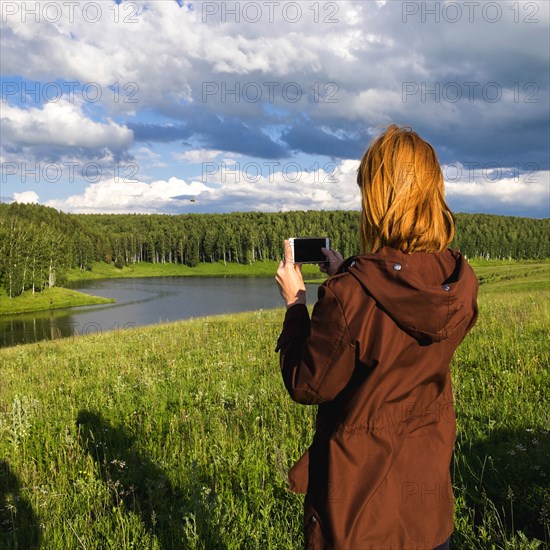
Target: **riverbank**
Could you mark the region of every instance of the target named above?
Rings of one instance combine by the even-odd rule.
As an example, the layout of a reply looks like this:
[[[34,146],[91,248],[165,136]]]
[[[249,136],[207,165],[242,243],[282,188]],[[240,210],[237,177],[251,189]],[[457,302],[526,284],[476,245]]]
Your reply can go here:
[[[8,489],[0,514],[6,525],[0,532],[0,547],[9,548],[14,539],[20,548],[98,548],[173,548],[271,548],[295,550],[302,542],[303,496],[287,491],[286,472],[311,442],[317,408],[297,405],[286,394],[274,348],[285,309],[213,317],[102,333],[1,349],[2,389],[0,396],[0,479]],[[455,507],[454,547],[458,550],[478,548],[542,548],[549,534],[546,511],[549,497],[547,459],[549,445],[548,346],[549,307],[548,292],[539,282],[540,274],[520,272],[515,278],[484,283],[480,289],[478,323],[457,350],[451,366],[457,416],[457,437],[452,466]],[[500,273],[499,265],[487,267]]]
[[[67,274],[67,280],[69,284],[84,283],[91,280],[129,278],[158,277],[274,277],[278,266],[278,262],[270,261],[258,261],[251,264],[225,263],[221,262],[211,263],[202,263],[193,268],[178,264],[158,264],[143,263],[135,264],[121,268],[102,262],[95,262],[90,270],[71,269]],[[111,303],[115,300],[94,296],[59,286],[32,294],[29,290],[17,297],[9,298],[4,290],[0,290],[0,315],[10,315],[55,309]],[[319,268],[314,265],[303,265],[303,272],[307,283],[314,279],[319,280]]]
[[[9,315],[55,309],[111,303],[116,300],[91,295],[60,287],[53,287],[53,288],[38,292],[25,291],[22,295],[12,298],[8,297],[4,289],[0,289],[0,315]]]
[[[274,277],[279,263],[275,261],[257,261],[251,264],[212,262],[201,263],[195,267],[189,267],[181,264],[157,263],[139,263],[119,268],[103,262],[95,262],[90,270],[71,269],[67,274],[68,282],[83,282],[91,280],[117,278],[162,277],[172,276],[177,277]],[[526,276],[534,270],[547,271],[550,264],[550,258],[543,260],[488,260],[476,258],[468,260],[483,284],[489,280],[493,281],[504,278],[515,279],[519,276]],[[322,283],[326,277],[320,272],[317,265],[303,264],[302,271],[306,282],[313,283]]]
[[[211,262],[201,263],[195,267],[191,267],[179,264],[161,263],[138,263],[119,268],[115,267],[114,264],[107,264],[103,262],[95,262],[90,270],[71,269],[68,273],[68,282],[75,282],[111,278],[158,277],[172,276],[177,277],[217,277],[232,276],[241,277],[245,276],[258,277],[274,277],[278,266],[278,262],[272,261],[257,261],[250,264]],[[315,265],[303,265],[303,272],[306,278],[319,277],[319,268]]]
[[[69,270],[67,279],[70,284],[100,279],[154,277],[274,277],[279,263],[274,261],[258,261],[251,264],[244,264],[216,262],[212,263],[202,263],[193,268],[178,264],[159,264],[141,263],[120,268],[101,262],[94,263],[91,271],[76,269]],[[533,288],[542,287],[550,281],[550,260],[494,260],[472,259],[470,263],[474,269],[482,285],[492,282],[504,281],[511,290],[517,287]],[[65,288],[56,287],[34,295],[28,291],[18,297],[10,299],[2,289],[0,292],[0,315],[4,315],[71,307],[109,303],[113,300],[89,295]],[[325,279],[316,265],[304,265],[302,269],[306,282],[321,284]]]

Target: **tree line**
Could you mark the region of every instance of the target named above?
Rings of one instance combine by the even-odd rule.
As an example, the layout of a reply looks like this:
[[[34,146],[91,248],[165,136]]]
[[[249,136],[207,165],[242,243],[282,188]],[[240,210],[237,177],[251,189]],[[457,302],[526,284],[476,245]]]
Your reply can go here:
[[[37,204],[1,203],[0,208],[0,284],[11,298],[27,290],[38,291],[64,283],[67,270],[74,267],[84,270],[92,269],[93,262],[103,261],[121,267],[139,262],[178,263],[193,267],[202,262],[230,262],[249,263],[265,260],[277,260],[282,256],[282,239],[292,236],[329,236],[333,247],[346,257],[358,253],[358,230],[361,214],[357,211],[299,211],[272,213],[240,212],[225,214],[68,214]],[[469,258],[480,257],[491,259],[541,259],[549,256],[550,218],[539,219],[483,214],[460,214],[456,216],[456,235],[450,246],[459,249]]]

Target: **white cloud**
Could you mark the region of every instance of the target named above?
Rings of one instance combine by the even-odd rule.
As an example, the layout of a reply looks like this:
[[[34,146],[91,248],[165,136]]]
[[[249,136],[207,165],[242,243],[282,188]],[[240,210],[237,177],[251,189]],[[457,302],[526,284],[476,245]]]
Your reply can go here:
[[[193,164],[199,164],[206,161],[211,161],[215,159],[224,152],[216,150],[200,149],[196,149],[194,150],[190,150],[183,153],[179,153],[172,155],[177,159],[186,161]]]
[[[457,24],[444,20],[456,12],[437,2],[439,22],[426,12],[426,2],[407,3],[411,10],[405,15],[403,2],[300,2],[301,16],[295,23],[283,16],[284,2],[274,5],[274,21],[269,21],[267,2],[251,2],[262,10],[260,22],[250,22],[254,10],[240,13],[240,21],[222,11],[234,3],[194,2],[194,10],[179,7],[175,1],[140,1],[132,2],[46,3],[61,8],[61,19],[52,23],[41,4],[39,21],[30,13],[24,19],[22,11],[34,9],[35,3],[6,3],[18,13],[6,17],[1,38],[3,74],[50,82],[61,80],[97,84],[104,93],[98,105],[64,99],[38,107],[23,108],[2,103],[3,142],[10,147],[0,153],[2,161],[33,157],[37,161],[67,159],[85,162],[94,158],[113,165],[133,146],[133,133],[126,125],[107,119],[99,123],[87,114],[103,108],[112,116],[123,114],[144,125],[169,124],[186,126],[185,146],[197,148],[171,157],[192,164],[218,160],[231,139],[213,140],[212,135],[230,135],[233,126],[220,124],[220,113],[239,124],[264,131],[269,127],[291,128],[305,119],[315,129],[354,130],[391,123],[412,124],[423,136],[428,134],[436,149],[449,152],[449,159],[505,159],[509,162],[542,162],[547,100],[548,2],[529,2],[529,9],[503,9],[499,22],[483,20],[495,13],[474,2],[475,20],[469,23],[466,8]],[[338,185],[329,191],[303,176],[304,188],[289,187],[285,181],[240,182],[241,186],[224,184],[210,192],[198,187],[186,190],[205,194],[201,201],[215,209],[255,208],[284,209],[295,201],[309,208],[324,208],[335,202],[353,205],[356,189]],[[145,194],[162,210],[179,203],[168,195],[174,189],[151,168],[167,168],[166,158],[146,146],[132,151],[147,168],[152,183],[137,196],[132,191],[103,181],[60,203],[65,208],[130,208],[130,202],[146,209]],[[539,184],[518,191],[517,182],[501,180],[499,186],[490,182],[449,182],[449,197],[476,198],[479,211],[486,205],[510,203],[526,204],[528,195],[545,198]],[[231,86],[258,82],[266,98],[266,82],[278,83],[271,111],[261,102],[224,100],[221,93],[205,100],[202,93],[205,82]],[[477,81],[480,94],[485,83],[496,82],[504,94],[499,102],[468,101],[465,82]],[[336,103],[315,99],[310,87],[322,88],[329,83],[337,84]],[[281,94],[283,85],[297,81],[305,95],[295,104]],[[455,103],[445,100],[445,84],[459,84],[465,97]],[[133,102],[109,89],[117,82],[120,91],[129,83]],[[100,5],[100,21],[91,22],[94,11],[83,6]],[[443,91],[435,102],[428,92],[438,83]],[[204,8],[206,4],[218,10],[205,23]],[[404,95],[403,84],[416,85],[418,91]],[[154,128],[142,134],[155,143]],[[292,149],[300,151],[300,143],[294,143]],[[525,23],[530,16],[537,24]]]
[[[65,96],[58,101],[45,104],[41,107],[30,107],[26,109],[7,104],[2,105],[1,123],[3,130],[3,146],[21,147],[32,154],[33,148],[40,148],[42,154],[46,148],[62,149],[67,152],[77,149],[82,149],[94,152],[100,152],[101,157],[105,155],[105,150],[122,151],[131,145],[133,138],[133,132],[124,125],[120,125],[109,119],[104,123],[92,120],[83,112],[81,103],[69,101]]]
[[[135,154],[136,158],[140,158],[153,160],[157,160],[161,158],[161,155],[160,155],[156,153],[148,147],[143,146],[141,147],[140,147],[135,150]]]
[[[14,193],[13,198],[14,202],[23,203],[39,203],[39,197],[37,193],[33,191],[25,191],[20,193]]]
[[[235,158],[227,157],[221,161],[227,165],[234,165],[238,162]],[[237,156],[239,156],[238,154]]]
[[[550,215],[550,171],[540,171],[533,173],[517,173],[509,177],[503,177],[504,172],[500,167],[497,171],[479,170],[465,171],[460,175],[453,166],[454,175],[445,181],[446,195],[450,202],[454,201],[471,211],[482,211],[489,206],[494,210],[503,207],[507,208],[512,207],[525,209],[534,208],[539,209],[543,205],[547,205],[547,215]],[[513,173],[514,169],[508,171]]]
[[[147,147],[143,146],[131,151],[134,155],[136,160],[154,167],[160,168],[164,168],[168,166],[168,164],[162,160],[163,156],[157,153]]]
[[[111,212],[115,213],[134,212],[164,212],[169,213],[192,212],[270,211],[321,209],[360,209],[360,192],[355,181],[359,160],[348,159],[340,162],[331,174],[323,170],[309,171],[305,168],[297,173],[295,164],[280,167],[276,173],[258,163],[259,170],[245,173],[241,164],[220,164],[216,172],[209,174],[208,181],[201,176],[187,181],[173,177],[167,181],[160,180],[150,183],[107,180],[89,185],[83,194],[72,196],[64,200],[47,201],[46,205],[65,211],[78,213],[95,212]],[[495,209],[513,206],[527,211],[549,203],[550,172],[546,171],[496,179],[496,175],[481,171],[465,174],[459,180],[453,173],[445,182],[447,200],[454,211],[480,212],[490,204]]]
[[[406,11],[401,2],[299,2],[300,15],[295,22],[286,1],[270,7],[264,2],[239,2],[238,19],[228,12],[234,3],[196,2],[193,10],[178,7],[175,1],[137,1],[116,6],[111,2],[100,3],[100,21],[91,22],[94,11],[64,3],[49,3],[60,6],[60,20],[52,22],[53,13],[42,13],[37,22],[30,13],[24,21],[25,6],[18,7],[17,14],[6,16],[2,41],[4,72],[34,79],[63,79],[97,83],[103,88],[103,102],[115,110],[127,112],[151,105],[175,109],[183,102],[201,102],[201,86],[207,79],[220,83],[232,75],[243,80],[288,82],[299,78],[306,86],[318,82],[337,81],[343,91],[358,92],[378,87],[394,88],[404,79],[448,80],[454,71],[467,67],[467,77],[495,79],[504,87],[514,82],[502,81],[502,74],[487,74],[487,69],[509,69],[509,61],[505,54],[495,58],[495,47],[506,44],[506,36],[514,35],[513,52],[522,59],[543,58],[544,47],[533,48],[530,38],[543,35],[549,12],[547,2],[531,2],[532,8],[515,12],[503,8],[499,23],[486,22],[481,5],[474,6],[474,22],[468,22],[469,10],[463,9],[460,22],[448,23],[446,7],[438,2],[438,24],[422,2],[412,3]],[[138,104],[116,101],[108,87],[117,82],[120,86],[133,81],[139,88],[134,98]],[[531,12],[539,25],[518,24],[513,17],[527,18]],[[255,11],[246,5],[259,8],[260,21],[252,21]],[[251,111],[257,106],[240,104],[236,106]]]
[[[141,212],[145,213],[160,212],[174,204],[188,204],[190,199],[202,193],[208,193],[210,188],[199,182],[189,182],[173,177],[166,181],[160,180],[149,183],[138,181],[130,181],[119,178],[106,180],[88,185],[83,194],[73,195],[64,200],[50,200],[44,204],[66,212],[83,213],[108,212],[116,213],[133,212]]]
[[[355,182],[358,160],[345,160],[330,174],[321,169],[310,173],[305,170],[296,171],[296,165],[283,166],[281,171],[275,172],[265,169],[263,173],[244,173],[240,165],[231,164],[226,167],[222,162],[216,174],[209,175],[208,182],[201,181],[203,176],[187,181],[173,177],[166,181],[162,180],[146,183],[141,181],[131,182],[111,179],[88,185],[83,193],[71,196],[64,200],[50,200],[44,204],[64,211],[77,213],[96,212],[182,212],[205,211],[214,212],[248,210],[274,211],[318,208],[323,209],[356,209],[360,206],[358,190]]]

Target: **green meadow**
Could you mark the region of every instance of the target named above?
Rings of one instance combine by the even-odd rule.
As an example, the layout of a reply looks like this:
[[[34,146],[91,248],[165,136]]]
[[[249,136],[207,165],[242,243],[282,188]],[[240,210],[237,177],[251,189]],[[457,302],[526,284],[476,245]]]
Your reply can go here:
[[[251,263],[224,262],[219,261],[215,262],[202,262],[193,267],[175,263],[157,263],[143,262],[132,264],[118,268],[113,263],[93,262],[91,270],[83,270],[76,268],[69,270],[67,275],[68,281],[83,281],[95,279],[114,278],[172,276],[273,276],[279,262],[271,261],[258,261]],[[318,268],[311,266],[305,266],[303,270],[313,273],[318,273]]]
[[[285,311],[281,309],[199,319],[0,349],[0,549],[253,549],[294,550],[302,547],[302,497],[286,490],[286,471],[309,445],[314,429],[315,408],[292,403],[283,386],[274,349]],[[456,509],[453,549],[544,549],[550,543],[549,398],[550,262],[489,262],[471,261],[481,281],[478,323],[456,352],[451,365],[457,413],[457,437],[452,469]]]
[[[114,302],[115,300],[91,295],[75,291],[67,288],[59,287],[51,287],[53,288],[33,293],[29,290],[18,296],[10,299],[4,289],[0,289],[0,315],[12,315],[22,313],[46,310],[80,306],[94,305]]]

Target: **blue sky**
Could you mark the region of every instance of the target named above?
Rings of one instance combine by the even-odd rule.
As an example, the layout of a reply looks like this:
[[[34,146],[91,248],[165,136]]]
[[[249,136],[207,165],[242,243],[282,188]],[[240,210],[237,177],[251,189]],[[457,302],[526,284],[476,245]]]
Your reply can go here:
[[[188,212],[275,211],[299,209],[359,209],[359,199],[355,179],[358,162],[373,136],[390,123],[411,126],[436,148],[445,175],[447,201],[455,212],[481,212],[540,217],[549,217],[549,3],[545,1],[446,2],[386,1],[223,2],[170,0],[66,3],[60,2],[1,2],[1,43],[2,91],[1,195],[3,201],[38,202],[69,212]]]

